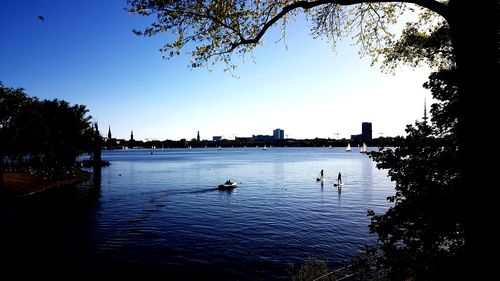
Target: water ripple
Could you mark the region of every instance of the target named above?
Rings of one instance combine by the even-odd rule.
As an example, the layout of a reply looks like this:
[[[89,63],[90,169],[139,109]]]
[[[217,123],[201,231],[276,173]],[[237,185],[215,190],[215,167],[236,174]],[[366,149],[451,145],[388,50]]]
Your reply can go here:
[[[210,276],[219,280],[288,280],[286,270],[289,263],[298,264],[311,255],[320,258],[334,265],[357,254],[363,245],[376,243],[375,237],[368,234],[368,208],[381,213],[390,206],[385,198],[393,193],[394,188],[385,171],[377,170],[369,158],[358,153],[346,153],[341,149],[316,149],[274,148],[267,151],[250,149],[199,149],[185,150],[175,149],[155,150],[152,156],[148,150],[110,151],[103,154],[105,160],[111,161],[112,165],[103,169],[99,186],[84,184],[75,196],[74,208],[67,210],[78,227],[58,227],[57,230],[80,242],[71,246],[81,259],[72,261],[94,271],[121,270],[135,272],[146,270],[171,276],[205,277]],[[238,188],[231,191],[219,191],[216,186],[228,179],[238,182]],[[333,186],[338,172],[342,172],[345,185],[341,190]],[[16,219],[25,229],[34,228],[32,220]],[[326,178],[323,184],[316,182],[316,177],[323,168]],[[58,194],[43,200],[58,202]]]

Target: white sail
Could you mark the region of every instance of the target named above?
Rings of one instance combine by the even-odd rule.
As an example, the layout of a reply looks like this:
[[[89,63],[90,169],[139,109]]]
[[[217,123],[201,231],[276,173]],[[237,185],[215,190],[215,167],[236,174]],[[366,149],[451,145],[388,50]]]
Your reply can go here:
[[[350,152],[351,151],[351,147],[349,142],[348,145],[346,149],[346,152]]]
[[[367,152],[367,147],[365,143],[363,143],[363,145],[360,150],[360,153],[367,153],[368,151]]]

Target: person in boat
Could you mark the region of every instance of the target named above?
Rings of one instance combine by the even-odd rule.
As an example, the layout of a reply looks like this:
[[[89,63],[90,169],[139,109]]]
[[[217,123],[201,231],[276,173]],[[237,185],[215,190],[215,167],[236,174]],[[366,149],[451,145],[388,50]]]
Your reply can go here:
[[[339,171],[338,178],[338,184],[339,186],[342,182],[341,174]]]
[[[224,183],[227,184],[231,184],[233,183],[229,180],[228,180]]]

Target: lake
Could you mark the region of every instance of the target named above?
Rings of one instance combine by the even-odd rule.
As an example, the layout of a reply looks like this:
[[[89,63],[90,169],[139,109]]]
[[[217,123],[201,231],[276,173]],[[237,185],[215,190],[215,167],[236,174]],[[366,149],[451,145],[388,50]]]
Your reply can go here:
[[[374,244],[377,237],[368,233],[367,209],[382,213],[391,205],[385,199],[394,193],[394,185],[387,176],[386,171],[376,169],[375,164],[367,155],[358,153],[356,149],[349,153],[343,148],[234,148],[196,148],[194,149],[118,150],[103,152],[103,159],[111,162],[111,166],[104,168],[87,182],[73,187],[59,189],[24,198],[8,198],[2,195],[2,251],[3,265],[15,272],[20,267],[51,275],[69,271],[75,274],[141,274],[141,279],[286,280],[290,278],[287,269],[289,264],[299,265],[310,256],[327,261],[333,268],[358,253],[364,244]],[[239,184],[233,191],[219,191],[217,186],[229,179]],[[345,184],[340,191],[333,185],[340,171]],[[316,181],[322,168],[326,180],[322,183]]]

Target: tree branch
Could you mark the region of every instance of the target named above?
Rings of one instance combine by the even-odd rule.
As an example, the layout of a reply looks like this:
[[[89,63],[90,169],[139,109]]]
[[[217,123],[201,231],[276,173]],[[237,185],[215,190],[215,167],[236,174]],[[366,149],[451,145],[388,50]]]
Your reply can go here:
[[[248,39],[243,38],[239,41],[231,44],[230,52],[242,45],[251,44],[257,44],[270,27],[292,10],[300,8],[306,10],[326,4],[335,4],[348,6],[365,3],[388,3],[403,2],[415,4],[426,8],[437,13],[447,20],[448,16],[448,8],[446,4],[432,0],[409,0],[403,1],[399,0],[319,0],[315,1],[298,1],[284,7],[279,13],[264,24],[262,28],[255,37]]]
[[[230,51],[231,51],[241,45],[250,44],[255,44],[259,42],[262,37],[267,31],[268,29],[289,12],[298,8],[302,8],[306,10],[311,8],[325,4],[331,3],[333,1],[324,0],[312,1],[314,2],[302,1],[294,2],[294,3],[286,6],[275,16],[264,24],[262,28],[259,32],[254,38],[248,39],[244,39],[238,42],[232,43]]]

